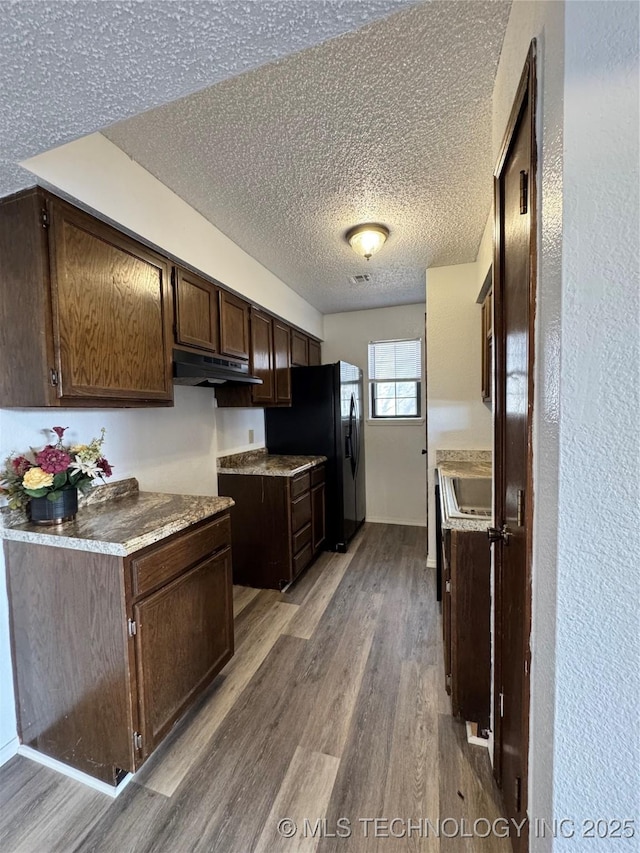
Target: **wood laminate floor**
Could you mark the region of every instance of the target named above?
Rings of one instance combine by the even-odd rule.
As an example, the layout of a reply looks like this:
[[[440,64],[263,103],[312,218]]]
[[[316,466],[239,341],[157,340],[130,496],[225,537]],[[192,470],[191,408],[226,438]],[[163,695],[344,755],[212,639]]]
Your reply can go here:
[[[330,853],[429,851],[444,853],[509,853],[509,842],[494,835],[480,837],[500,813],[486,749],[467,745],[463,723],[451,718],[444,682],[439,610],[435,600],[435,573],[425,568],[425,529],[375,524],[365,525],[347,554],[324,554],[286,594],[238,587],[234,591],[236,654],[195,708],[184,718],[116,801],[18,755],[0,769],[0,850],[4,853],[65,853],[91,851],[106,853]],[[278,828],[283,818],[291,821],[279,827],[296,834],[286,839]]]

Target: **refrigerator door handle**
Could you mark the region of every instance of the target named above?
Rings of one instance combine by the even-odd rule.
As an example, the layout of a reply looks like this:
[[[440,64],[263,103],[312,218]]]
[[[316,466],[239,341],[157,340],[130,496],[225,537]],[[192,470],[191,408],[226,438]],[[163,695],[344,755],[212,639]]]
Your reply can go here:
[[[357,417],[355,396],[352,393],[350,404],[349,425],[348,438],[350,450],[349,458],[351,458],[351,465],[352,473],[355,479],[357,467],[358,439],[357,434]],[[354,431],[355,433],[355,452],[354,449]]]

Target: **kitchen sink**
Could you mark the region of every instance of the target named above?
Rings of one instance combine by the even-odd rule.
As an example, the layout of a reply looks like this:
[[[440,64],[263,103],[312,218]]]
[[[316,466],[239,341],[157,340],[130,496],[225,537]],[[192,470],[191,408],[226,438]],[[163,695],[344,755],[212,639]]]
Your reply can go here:
[[[447,508],[447,513],[450,518],[491,519],[492,493],[492,480],[488,477],[445,477],[443,479],[443,487]]]

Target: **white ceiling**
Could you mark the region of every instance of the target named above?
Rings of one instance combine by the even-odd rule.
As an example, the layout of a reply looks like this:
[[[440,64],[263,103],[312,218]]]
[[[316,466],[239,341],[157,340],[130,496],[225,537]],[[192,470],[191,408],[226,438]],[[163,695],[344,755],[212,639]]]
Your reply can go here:
[[[108,128],[104,134],[321,311],[325,313],[424,301],[425,268],[474,261],[491,203],[491,95],[510,4],[493,0],[432,0],[302,52],[261,67]],[[388,243],[369,263],[357,257],[344,241],[344,233],[351,225],[370,220],[382,222],[392,230]],[[366,271],[372,275],[372,282],[353,286],[347,278]]]
[[[408,5],[407,0],[205,0],[0,0],[0,197],[33,184],[33,176],[17,164],[23,160],[125,118],[192,93],[230,77],[354,29]]]

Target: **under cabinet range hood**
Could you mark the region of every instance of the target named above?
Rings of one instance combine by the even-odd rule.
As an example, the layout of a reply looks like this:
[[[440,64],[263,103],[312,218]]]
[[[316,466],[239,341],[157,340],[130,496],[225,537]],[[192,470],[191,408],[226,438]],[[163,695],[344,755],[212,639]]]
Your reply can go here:
[[[173,381],[176,385],[199,386],[207,387],[225,383],[263,384],[262,380],[250,374],[248,364],[227,359],[220,356],[210,356],[173,349]]]

